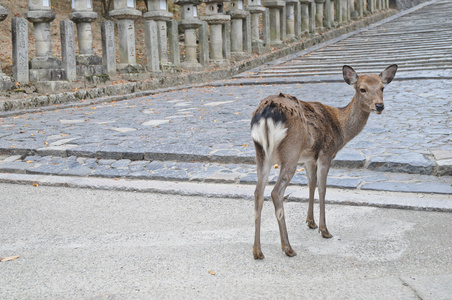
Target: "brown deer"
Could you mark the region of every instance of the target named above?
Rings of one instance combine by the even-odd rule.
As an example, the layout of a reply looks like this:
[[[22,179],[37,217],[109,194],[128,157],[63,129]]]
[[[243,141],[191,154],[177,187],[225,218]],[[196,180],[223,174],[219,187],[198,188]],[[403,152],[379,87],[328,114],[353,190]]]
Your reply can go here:
[[[309,200],[307,217],[306,221],[309,228],[317,228],[313,213],[314,191],[318,185],[320,215],[319,230],[324,238],[332,238],[327,228],[325,217],[325,199],[327,176],[332,161],[340,149],[363,129],[371,112],[375,111],[380,115],[384,108],[383,99],[383,92],[384,86],[392,81],[397,71],[397,65],[391,65],[378,75],[358,75],[350,66],[344,65],[343,70],[343,76],[346,83],[355,87],[355,94],[351,102],[344,108],[331,107],[318,102],[303,102],[293,96],[282,94],[270,96],[262,100],[253,114],[251,122],[251,135],[255,145],[257,169],[257,183],[255,191],[255,238],[253,252],[255,259],[263,259],[260,241],[261,212],[264,199],[264,192],[272,165],[280,163],[280,173],[276,183],[271,193],[280,232],[282,250],[289,256],[296,256],[295,252],[290,245],[287,232],[283,204],[284,193],[294,174],[299,162],[304,163],[308,180],[309,192]]]

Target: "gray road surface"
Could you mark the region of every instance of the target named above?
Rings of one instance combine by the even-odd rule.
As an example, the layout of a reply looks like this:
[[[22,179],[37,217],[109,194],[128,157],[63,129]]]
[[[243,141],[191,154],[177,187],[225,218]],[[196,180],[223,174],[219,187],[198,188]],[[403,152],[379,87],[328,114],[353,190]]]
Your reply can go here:
[[[257,261],[252,258],[253,224],[253,202],[249,200],[178,196],[147,193],[125,192],[9,184],[0,184],[2,207],[0,211],[0,257],[20,255],[17,260],[0,263],[0,299],[210,299],[214,298],[233,299],[281,298],[292,299],[450,299],[452,295],[452,233],[450,229],[451,213],[331,205],[327,206],[327,221],[334,238],[326,240],[305,225],[307,204],[290,202],[285,205],[289,233],[292,245],[299,255],[293,258],[286,257],[281,250],[278,230],[272,204],[266,201],[263,213],[262,244],[266,260]]]

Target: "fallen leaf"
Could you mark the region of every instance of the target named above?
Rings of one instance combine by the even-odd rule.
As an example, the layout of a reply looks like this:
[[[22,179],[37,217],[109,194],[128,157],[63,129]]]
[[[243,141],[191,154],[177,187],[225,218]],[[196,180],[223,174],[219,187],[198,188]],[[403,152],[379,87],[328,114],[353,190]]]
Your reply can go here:
[[[216,275],[216,272],[212,270],[210,270],[207,272],[211,275]]]
[[[33,161],[31,160],[27,160],[26,163],[33,163]]]
[[[38,187],[39,185],[39,184],[34,182],[33,185],[33,186]]]
[[[277,169],[279,167],[278,164],[275,164],[274,167],[274,169]]]
[[[302,169],[298,169],[295,171],[300,172],[301,172],[305,170],[305,168],[300,168]]]
[[[0,262],[12,261],[17,259],[20,257],[18,256],[12,256],[8,257],[0,258]]]

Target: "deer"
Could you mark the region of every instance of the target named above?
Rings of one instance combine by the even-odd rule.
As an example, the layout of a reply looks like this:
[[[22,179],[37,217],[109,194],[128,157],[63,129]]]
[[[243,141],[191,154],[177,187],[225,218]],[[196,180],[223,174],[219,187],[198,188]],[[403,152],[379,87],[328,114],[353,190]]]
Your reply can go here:
[[[272,190],[271,195],[279,228],[282,249],[288,257],[297,256],[289,242],[283,204],[285,191],[295,173],[299,163],[303,163],[305,168],[308,181],[309,195],[308,208],[306,222],[309,228],[316,229],[317,225],[314,219],[314,191],[318,187],[319,205],[320,213],[318,230],[323,238],[332,238],[327,228],[325,216],[325,200],[327,177],[332,161],[340,149],[361,132],[365,126],[371,113],[381,114],[384,108],[383,97],[384,87],[392,81],[399,66],[392,64],[379,74],[358,75],[352,67],[344,65],[342,69],[343,77],[346,83],[354,87],[355,93],[351,101],[346,107],[338,108],[330,106],[317,102],[307,102],[299,100],[294,96],[283,94],[269,96],[262,100],[252,115],[251,124],[251,136],[255,145],[257,173],[257,182],[254,194],[255,204],[255,233],[253,253],[255,259],[264,259],[260,241],[261,213],[264,201],[264,192],[271,169],[275,164],[279,164],[280,172],[277,180]]]

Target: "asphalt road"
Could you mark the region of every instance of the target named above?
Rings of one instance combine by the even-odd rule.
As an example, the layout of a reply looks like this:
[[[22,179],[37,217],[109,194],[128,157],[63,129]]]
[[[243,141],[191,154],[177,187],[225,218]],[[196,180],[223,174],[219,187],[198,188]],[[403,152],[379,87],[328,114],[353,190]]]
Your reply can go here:
[[[278,230],[272,204],[266,201],[263,213],[262,244],[265,260],[257,261],[252,258],[253,229],[253,202],[248,199],[212,198],[135,192],[9,184],[1,183],[0,188],[0,257],[20,256],[16,259],[0,263],[0,299],[198,299],[227,298],[254,299],[259,298],[318,299],[452,299],[452,248],[451,213],[378,208],[374,207],[334,205],[327,205],[327,222],[333,239],[323,239],[317,231],[308,229],[304,222],[307,208],[306,203],[290,202],[285,204],[290,241],[298,255],[293,258],[286,257],[281,250]],[[357,200],[365,194],[354,190]]]

